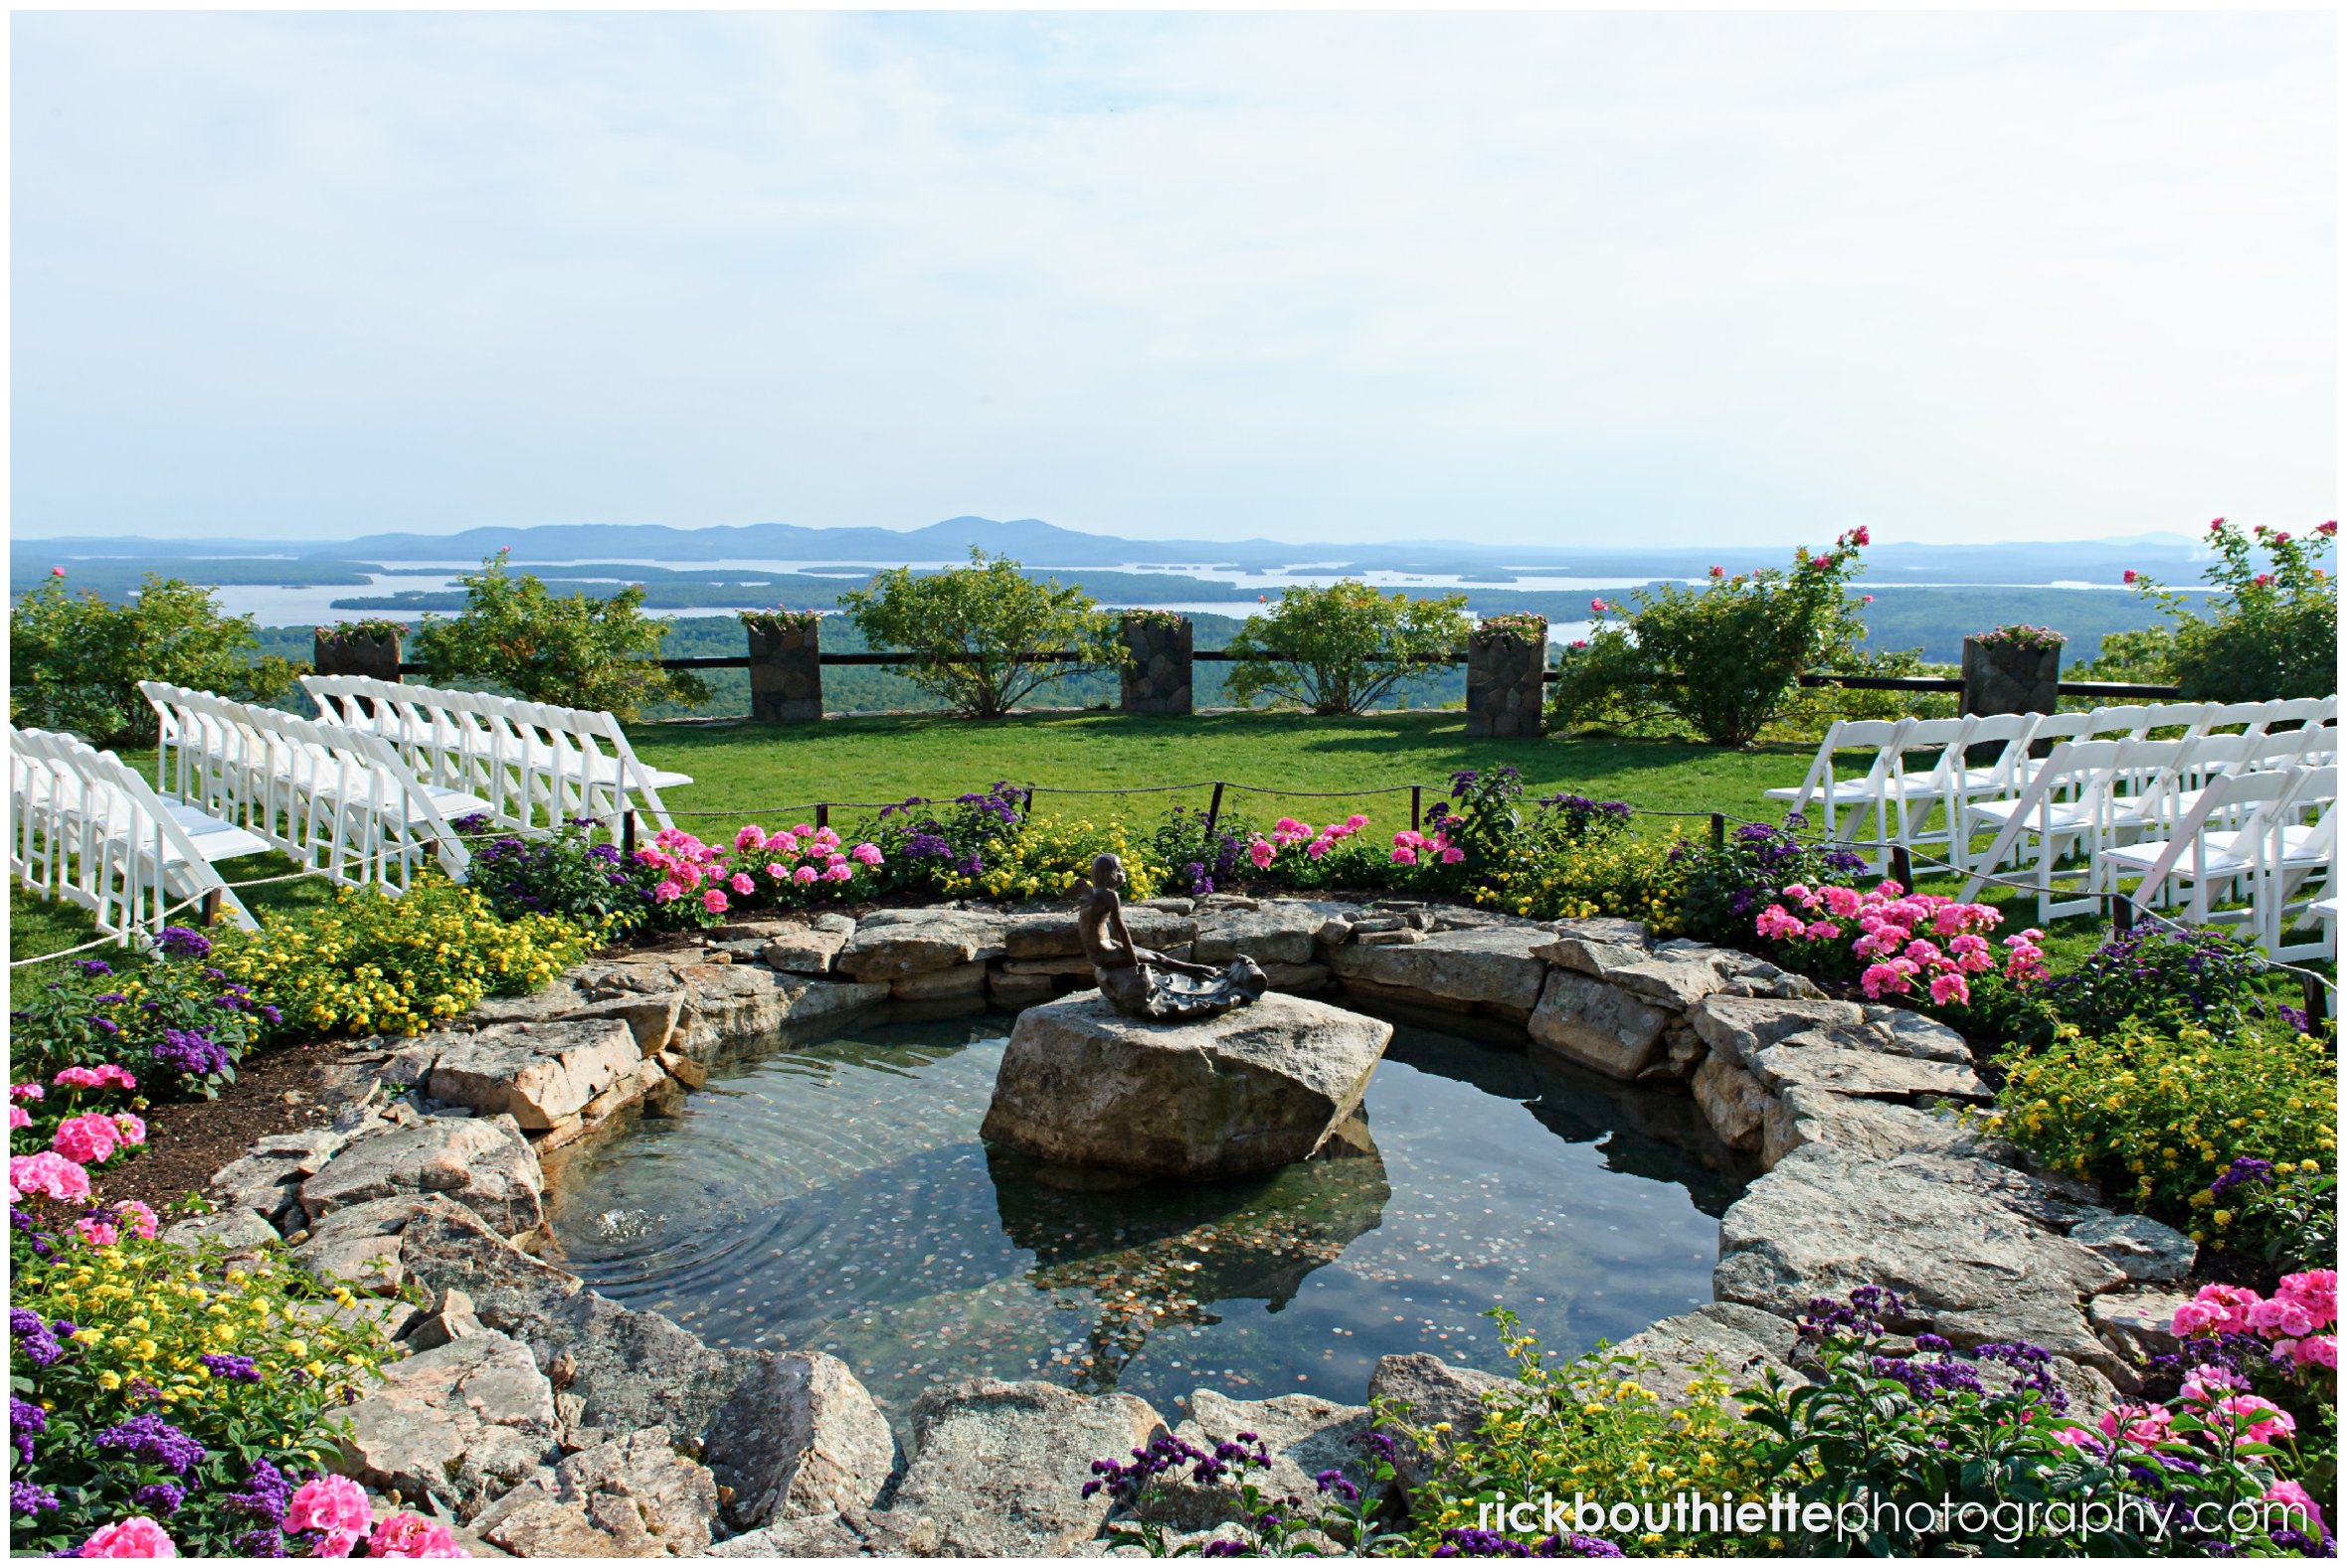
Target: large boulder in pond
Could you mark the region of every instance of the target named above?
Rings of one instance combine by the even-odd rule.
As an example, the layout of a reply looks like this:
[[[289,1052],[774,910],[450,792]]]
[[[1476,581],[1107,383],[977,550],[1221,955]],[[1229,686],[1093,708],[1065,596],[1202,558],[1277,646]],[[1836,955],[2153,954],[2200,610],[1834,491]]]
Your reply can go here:
[[[1123,1017],[1096,991],[1085,991],[1021,1012],[1003,1058],[983,1134],[1050,1161],[1200,1180],[1226,1178],[1272,1169],[1310,1156],[1358,1105],[1393,1032],[1391,1024],[1303,998],[1274,994],[1217,1017],[1179,1023]]]

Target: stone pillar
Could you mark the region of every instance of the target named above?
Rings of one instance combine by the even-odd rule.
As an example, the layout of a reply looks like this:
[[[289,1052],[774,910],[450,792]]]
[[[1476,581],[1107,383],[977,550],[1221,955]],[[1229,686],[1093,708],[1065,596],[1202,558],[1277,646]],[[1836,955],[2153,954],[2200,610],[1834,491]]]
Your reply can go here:
[[[1129,715],[1189,716],[1192,711],[1192,624],[1188,617],[1166,611],[1126,611],[1121,618],[1121,634],[1129,657],[1121,672],[1121,707]]]
[[[1544,673],[1548,651],[1546,617],[1535,614],[1512,614],[1487,618],[1469,635],[1466,682],[1466,732],[1469,736],[1535,737],[1544,732]]]
[[[820,620],[813,612],[786,612],[744,617],[748,643],[752,719],[761,723],[820,721],[823,715],[819,656]]]
[[[1992,641],[1968,635],[1962,649],[1960,712],[1966,716],[2023,713],[2051,714],[2057,711],[2062,644],[2045,647],[2028,646],[2002,639]]]
[[[320,675],[366,676],[393,683],[401,681],[402,631],[392,624],[373,630],[345,624],[315,628],[313,643],[313,668]]]

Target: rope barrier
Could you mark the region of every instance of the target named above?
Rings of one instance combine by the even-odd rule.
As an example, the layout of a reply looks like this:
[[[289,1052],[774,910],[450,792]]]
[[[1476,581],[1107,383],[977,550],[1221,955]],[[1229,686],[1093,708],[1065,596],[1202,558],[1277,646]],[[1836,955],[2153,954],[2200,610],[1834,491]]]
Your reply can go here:
[[[128,944],[128,933],[102,936],[92,941],[45,955],[11,960],[8,966],[12,969],[51,961],[99,947],[122,947]],[[197,894],[163,911],[156,919],[167,922],[171,916],[203,903],[207,894]]]

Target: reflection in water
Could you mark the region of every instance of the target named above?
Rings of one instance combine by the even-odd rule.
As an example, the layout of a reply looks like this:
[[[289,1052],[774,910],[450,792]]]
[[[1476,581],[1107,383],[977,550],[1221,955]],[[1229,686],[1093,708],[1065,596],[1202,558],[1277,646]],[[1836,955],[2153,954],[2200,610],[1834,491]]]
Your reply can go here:
[[[1582,1349],[1708,1298],[1718,1212],[1736,1191],[1736,1173],[1687,1102],[1569,1073],[1512,1050],[1404,1026],[1372,1082],[1364,1114],[1323,1157],[1248,1181],[1196,1186],[1054,1168],[978,1138],[1009,1020],[984,1015],[854,1023],[850,1034],[722,1064],[681,1115],[549,1155],[550,1207],[562,1261],[612,1298],[663,1310],[715,1342],[832,1350],[900,1417],[923,1385],[958,1375],[1037,1376],[1091,1391],[1121,1386],[1161,1405],[1205,1384],[1243,1398],[1298,1391],[1356,1402],[1377,1356],[1416,1349],[1495,1368],[1503,1359],[1485,1309],[1510,1305],[1552,1350]]]

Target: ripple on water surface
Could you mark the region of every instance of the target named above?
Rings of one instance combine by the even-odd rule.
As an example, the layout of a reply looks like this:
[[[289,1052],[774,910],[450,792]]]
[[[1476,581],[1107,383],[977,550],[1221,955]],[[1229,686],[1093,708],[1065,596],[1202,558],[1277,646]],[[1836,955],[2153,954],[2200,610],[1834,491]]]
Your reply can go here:
[[[1334,1152],[1265,1177],[1209,1186],[1072,1178],[978,1137],[1011,1020],[990,1012],[944,1021],[858,1023],[841,1037],[721,1065],[681,1114],[549,1157],[552,1219],[563,1262],[612,1299],[664,1311],[715,1343],[831,1350],[900,1418],[922,1386],[956,1376],[1041,1377],[1092,1392],[1119,1386],[1161,1406],[1202,1384],[1245,1398],[1297,1391],[1356,1402],[1379,1355],[1416,1350],[1497,1369],[1505,1363],[1486,1309],[1506,1304],[1553,1350],[1581,1350],[1708,1299],[1720,1210],[1735,1192],[1726,1157],[1686,1101],[1551,1068],[1519,1052],[1403,1025],[1371,1082],[1364,1119]]]

